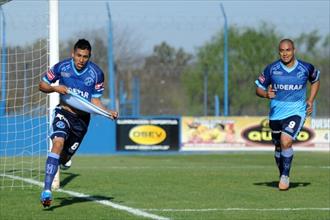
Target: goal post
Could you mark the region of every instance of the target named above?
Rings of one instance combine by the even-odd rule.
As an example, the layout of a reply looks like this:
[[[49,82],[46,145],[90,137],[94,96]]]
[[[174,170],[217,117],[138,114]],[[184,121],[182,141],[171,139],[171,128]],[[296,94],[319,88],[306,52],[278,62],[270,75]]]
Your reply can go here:
[[[50,67],[58,63],[59,59],[59,40],[58,27],[59,29],[58,22],[58,0],[49,0],[49,63]],[[53,120],[53,111],[55,108],[59,103],[59,94],[57,93],[51,93],[48,95],[49,99],[49,122],[51,123]],[[58,189],[60,186],[60,170],[59,168],[54,179],[52,186],[53,189]],[[50,140],[49,145],[51,150],[52,145],[52,141]]]
[[[47,95],[39,91],[38,86],[43,74],[52,66],[58,62],[59,58],[58,13],[58,0],[51,0],[38,4],[42,9],[16,16],[23,16],[15,20],[10,13],[12,8],[20,8],[24,9],[24,3],[19,1],[12,2],[4,7],[1,3],[0,24],[0,132],[0,189],[9,189],[31,187],[34,186],[21,179],[22,178],[42,182],[45,170],[45,163],[47,155],[51,147],[51,143],[49,139],[53,108],[59,103],[59,95],[55,93]],[[33,37],[26,42],[24,36],[21,36],[22,42],[18,38],[14,40],[7,37],[15,33],[15,29],[26,30],[27,36],[30,30],[33,32]],[[59,175],[54,180],[53,188],[59,188]],[[33,18],[33,25],[30,25],[30,18]]]

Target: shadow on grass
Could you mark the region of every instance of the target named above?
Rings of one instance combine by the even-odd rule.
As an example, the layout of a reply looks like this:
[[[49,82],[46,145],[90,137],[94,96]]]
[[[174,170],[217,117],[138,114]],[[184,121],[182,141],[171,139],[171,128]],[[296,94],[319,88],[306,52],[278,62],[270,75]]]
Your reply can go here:
[[[254,185],[261,186],[265,186],[269,187],[278,188],[278,181],[272,181],[270,182],[262,182],[254,183]],[[308,182],[290,182],[290,188],[305,187],[309,186],[312,183]]]
[[[114,199],[114,197],[96,196],[90,196],[88,197],[58,197],[54,199],[59,200],[60,200],[60,203],[57,205],[50,206],[49,208],[44,209],[44,211],[53,211],[58,208],[60,208],[74,204],[78,203],[96,201],[110,201]]]
[[[66,177],[60,181],[60,185],[62,189],[63,188],[70,182],[75,178],[81,175],[67,172],[61,172],[61,177],[63,178],[64,175]]]
[[[70,205],[77,203],[87,202],[94,201],[102,201],[100,200],[110,201],[114,199],[114,197],[96,196],[90,196],[86,197],[55,197],[54,200],[56,201],[60,201],[58,205],[54,205],[49,207],[49,208],[44,209],[44,211],[52,211],[58,208],[64,207]],[[63,178],[60,183],[61,188],[63,188],[70,182],[74,179],[80,175],[78,174],[77,174],[66,172],[61,172],[61,177]]]

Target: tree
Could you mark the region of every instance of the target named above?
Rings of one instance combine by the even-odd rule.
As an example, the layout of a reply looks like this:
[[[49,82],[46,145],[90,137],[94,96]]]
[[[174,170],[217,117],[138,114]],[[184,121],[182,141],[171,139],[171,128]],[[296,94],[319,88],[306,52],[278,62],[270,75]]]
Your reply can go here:
[[[330,89],[328,85],[330,85],[330,34],[324,37],[324,39],[319,35],[317,31],[313,31],[309,33],[303,33],[295,40],[297,49],[297,56],[300,58],[312,63],[315,67],[319,69],[321,73],[320,77],[321,83],[319,93],[316,99],[316,105],[317,109],[316,116],[330,116],[330,111],[328,106],[330,105],[329,94],[330,96]]]
[[[185,103],[186,98],[184,93],[182,91],[181,82],[180,78],[182,73],[188,64],[192,57],[192,55],[188,54],[182,49],[176,49],[172,47],[165,42],[160,43],[162,44],[155,46],[152,54],[145,58],[145,64],[138,72],[141,84],[141,112],[146,115],[165,114],[184,114],[186,106]]]
[[[230,115],[246,115],[267,114],[267,104],[254,96],[255,87],[254,82],[265,66],[265,64],[269,63],[278,57],[276,47],[280,38],[276,33],[273,27],[263,24],[258,29],[252,28],[239,29],[235,27],[231,27],[228,34],[229,44],[229,93]],[[202,100],[203,79],[204,69],[207,68],[209,72],[209,85],[208,90],[209,98],[208,102],[213,102],[213,95],[219,95],[221,101],[223,98],[223,47],[223,32],[219,32],[212,40],[199,49],[195,65],[183,74],[184,87],[188,93],[189,101],[189,105],[193,105],[191,114],[200,114],[202,108],[200,100]]]

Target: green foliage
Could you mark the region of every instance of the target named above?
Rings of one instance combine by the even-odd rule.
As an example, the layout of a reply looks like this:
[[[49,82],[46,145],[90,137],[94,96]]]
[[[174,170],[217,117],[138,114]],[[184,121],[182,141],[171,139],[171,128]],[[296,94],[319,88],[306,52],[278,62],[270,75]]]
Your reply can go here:
[[[177,49],[165,42],[155,45],[153,53],[147,56],[135,54],[135,49],[126,49],[121,52],[121,48],[131,48],[129,43],[123,45],[119,43],[115,44],[117,87],[120,81],[124,81],[130,99],[132,91],[129,87],[134,76],[140,77],[141,105],[140,111],[142,115],[174,114],[179,115],[202,115],[204,99],[204,74],[208,72],[208,115],[214,115],[214,96],[218,95],[220,99],[220,113],[223,109],[224,87],[224,34],[222,30],[202,46],[196,50],[196,54],[188,54],[182,48]],[[264,23],[257,27],[240,28],[233,26],[228,30],[229,102],[229,115],[267,115],[269,110],[268,102],[256,96],[254,82],[266,66],[278,58],[278,41],[284,37],[272,26]],[[297,58],[312,63],[317,68],[321,70],[321,86],[317,100],[317,116],[330,116],[329,104],[330,82],[330,34],[322,38],[316,30],[309,33],[303,33],[295,39]],[[107,46],[101,36],[96,35],[90,39],[93,46],[93,53],[92,60],[98,64],[105,72],[106,81],[108,83]],[[70,53],[76,38],[61,46],[61,58],[67,57]],[[107,98],[108,86],[104,93]],[[122,40],[128,35],[122,35]]]
[[[146,115],[165,114],[176,114],[183,113],[186,107],[185,102],[185,95],[182,91],[181,82],[180,78],[183,71],[192,57],[191,55],[187,53],[182,49],[175,49],[163,41],[160,45],[156,45],[152,54],[145,58],[145,64],[138,71],[141,84],[141,112]]]
[[[264,23],[260,27],[239,29],[235,27],[230,27],[228,32],[229,46],[228,44],[229,74],[229,105],[230,115],[267,115],[269,110],[268,102],[255,96],[255,86],[254,82],[266,66],[278,58],[277,44],[282,37],[276,32],[275,28]],[[209,72],[208,89],[209,98],[208,102],[212,104],[214,95],[219,95],[222,104],[223,103],[224,87],[223,83],[224,79],[223,60],[224,43],[223,32],[219,32],[213,39],[200,48],[197,53],[196,62],[186,69],[182,77],[183,84],[188,97],[189,104],[188,114],[194,115],[202,112],[203,98],[203,76],[206,68]],[[297,52],[297,57],[313,64],[322,71],[322,84],[329,85],[330,81],[329,70],[329,54],[330,38],[328,35],[323,42],[317,32],[313,32],[303,34],[296,39],[292,39],[296,42]],[[320,93],[318,97],[318,115],[323,115],[330,116],[328,107],[330,103],[328,98],[329,90],[329,86],[321,86]],[[208,113],[212,114],[213,110]],[[221,106],[220,110],[224,109]]]
[[[261,114],[266,114],[267,110],[267,106],[255,97],[254,89],[255,91],[254,81],[264,68],[266,64],[276,59],[277,50],[273,45],[277,45],[279,38],[271,27],[264,25],[258,28],[260,29],[248,28],[242,30],[231,26],[228,32],[229,46],[228,44],[229,51],[228,55],[229,59],[229,81],[230,115],[239,115],[246,114],[250,115]],[[203,69],[207,68],[210,72],[208,94],[219,95],[221,101],[223,99],[224,89],[223,80],[224,82],[223,57],[224,45],[223,32],[219,32],[215,37],[198,51],[197,56],[197,60],[193,68],[187,69],[183,77],[184,85],[193,103],[189,103],[198,109],[199,102],[194,102],[192,97],[199,97],[203,95],[201,90],[203,81],[202,82]],[[194,80],[199,79],[199,82]],[[207,100],[211,102],[213,100]]]

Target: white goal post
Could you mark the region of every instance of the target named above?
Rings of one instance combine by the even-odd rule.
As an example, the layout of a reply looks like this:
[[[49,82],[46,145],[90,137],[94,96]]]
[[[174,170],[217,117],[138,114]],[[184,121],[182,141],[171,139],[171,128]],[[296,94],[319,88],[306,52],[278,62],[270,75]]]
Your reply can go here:
[[[49,63],[50,67],[54,65],[59,62],[59,40],[58,27],[59,29],[58,22],[58,0],[49,0],[49,51],[50,49],[49,58]],[[53,120],[52,116],[54,115],[52,113],[56,106],[59,102],[59,94],[57,93],[51,93],[47,96],[49,96],[49,122],[51,123]],[[60,186],[60,173],[59,168],[54,179],[52,186],[53,189],[58,189]],[[52,144],[51,139],[49,145],[51,150]]]
[[[14,1],[5,6],[1,4],[0,25],[0,133],[0,189],[8,189],[31,187],[34,186],[18,179],[20,178],[10,178],[13,176],[26,178],[43,182],[43,178],[45,170],[45,163],[51,144],[49,138],[52,113],[55,107],[59,102],[59,95],[54,93],[47,95],[39,91],[38,86],[43,74],[59,60],[58,12],[58,0],[50,0],[41,6],[44,11],[37,13],[31,12],[35,25],[28,25],[27,15],[23,15],[13,23],[13,20],[10,12],[13,8],[22,7],[23,3]],[[8,42],[8,35],[12,34],[14,28],[34,30],[35,37],[27,43],[17,42]],[[59,175],[54,180],[53,188],[59,188]],[[44,17],[50,17],[47,23]],[[42,7],[47,5],[47,9]],[[25,39],[23,35],[21,39]]]

